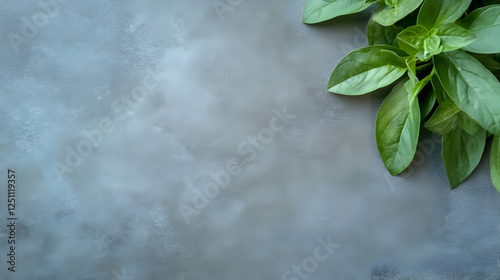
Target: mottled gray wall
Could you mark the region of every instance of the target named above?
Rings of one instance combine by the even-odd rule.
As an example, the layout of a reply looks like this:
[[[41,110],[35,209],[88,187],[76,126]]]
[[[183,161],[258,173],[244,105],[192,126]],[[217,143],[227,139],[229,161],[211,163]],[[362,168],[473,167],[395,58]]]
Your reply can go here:
[[[302,279],[371,279],[408,279],[410,275],[426,279],[455,279],[476,273],[471,279],[497,279],[499,270],[497,260],[500,250],[500,197],[489,181],[487,159],[465,184],[450,192],[440,159],[439,139],[427,133],[414,168],[396,179],[389,176],[379,159],[374,140],[374,117],[385,92],[354,98],[328,94],[324,88],[334,66],[348,51],[367,45],[363,32],[368,15],[362,14],[311,27],[300,23],[304,1],[221,0],[228,11],[217,10],[211,1],[68,1],[58,4],[37,30],[22,34],[23,17],[32,22],[44,9],[34,1],[0,1],[0,105],[0,171],[17,170],[17,273],[8,272],[6,262],[8,229],[0,227],[0,274],[2,279]],[[0,189],[0,219],[3,224],[7,217],[6,188]],[[301,267],[302,277],[292,271],[294,265]],[[13,42],[11,34],[17,34],[25,40]],[[90,146],[85,133],[94,139],[95,146]],[[329,241],[334,244],[325,250],[321,245]],[[84,156],[74,158],[79,147]]]

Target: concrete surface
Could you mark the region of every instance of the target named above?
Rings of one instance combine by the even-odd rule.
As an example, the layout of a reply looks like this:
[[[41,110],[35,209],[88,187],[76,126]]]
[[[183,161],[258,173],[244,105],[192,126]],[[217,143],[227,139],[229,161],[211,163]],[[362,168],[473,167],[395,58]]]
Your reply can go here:
[[[0,54],[0,117],[0,175],[12,168],[16,173],[17,224],[16,273],[7,270],[9,228],[0,228],[0,279],[293,279],[500,279],[500,196],[490,183],[487,157],[469,180],[453,192],[449,188],[440,156],[440,139],[425,132],[415,164],[402,176],[391,178],[379,158],[374,139],[374,118],[385,92],[359,97],[344,97],[326,93],[325,86],[333,67],[348,51],[367,45],[363,33],[368,14],[346,17],[313,27],[301,24],[302,0],[233,1],[79,1],[42,2],[0,0]],[[1,187],[0,219],[7,224],[7,185]]]

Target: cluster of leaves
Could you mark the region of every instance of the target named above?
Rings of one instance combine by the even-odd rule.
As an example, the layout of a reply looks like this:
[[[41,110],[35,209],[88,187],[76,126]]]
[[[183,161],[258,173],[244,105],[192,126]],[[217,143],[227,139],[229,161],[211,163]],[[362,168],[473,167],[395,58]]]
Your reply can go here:
[[[376,140],[380,155],[388,171],[393,175],[397,175],[408,167],[412,161],[416,151],[421,125],[432,132],[442,135],[442,156],[450,184],[453,190],[470,175],[480,162],[489,138],[493,137],[491,153],[491,178],[496,190],[500,190],[500,0],[308,0],[303,16],[304,23],[312,24],[324,21],[343,15],[359,12],[375,4],[380,5],[366,26],[369,46],[351,52],[340,61],[333,72],[328,84],[328,91],[345,95],[361,95],[389,85],[395,84],[378,111],[376,122]]]

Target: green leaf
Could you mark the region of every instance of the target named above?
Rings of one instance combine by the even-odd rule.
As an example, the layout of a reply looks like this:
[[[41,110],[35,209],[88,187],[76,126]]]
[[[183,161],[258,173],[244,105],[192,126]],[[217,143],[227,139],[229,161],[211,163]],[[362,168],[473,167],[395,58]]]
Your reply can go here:
[[[416,55],[420,61],[425,61],[431,58],[431,56],[438,54],[444,51],[449,51],[461,48],[469,44],[474,40],[475,36],[466,29],[454,23],[448,23],[438,28],[434,28],[430,30],[424,26],[420,25],[411,26],[400,32],[397,39],[399,47],[410,55]]]
[[[500,136],[494,136],[493,140],[490,157],[491,179],[496,189],[500,192]]]
[[[472,0],[425,0],[418,14],[417,23],[426,27],[429,29],[440,26],[447,23],[452,23],[459,19],[464,13],[470,5]]]
[[[496,135],[500,135],[500,81],[478,61],[468,54],[462,51],[458,50],[452,52],[448,52],[434,57],[434,64],[437,76],[450,98],[456,103],[459,108],[471,117],[485,129]]]
[[[435,35],[431,35],[425,39],[424,42],[424,58],[428,58],[428,55],[425,54],[435,55],[440,53],[443,51],[443,47],[441,44],[441,40],[439,36]]]
[[[361,11],[369,7],[372,3],[368,2],[366,4],[364,0],[308,0],[305,6],[303,17],[303,22],[308,24],[312,24],[322,22],[339,16],[356,13]]]
[[[425,40],[428,36],[429,30],[423,26],[419,25],[415,25],[407,28],[400,33],[397,37],[397,41],[400,48],[404,51],[410,55],[414,55],[423,50],[424,46],[423,45]]]
[[[373,15],[373,20],[384,26],[389,26],[394,24],[405,17],[420,6],[423,0],[386,0],[385,3],[388,7],[384,9],[380,9]]]
[[[416,58],[414,57],[409,57],[411,58],[407,58],[405,62],[407,66],[408,72],[408,76],[410,79],[412,89],[418,81],[416,67]],[[413,90],[407,90],[410,92]]]
[[[427,63],[422,63],[418,65],[417,65],[416,69],[417,73],[419,73],[425,70],[430,66],[432,66],[432,62],[425,62]]]
[[[468,133],[472,135],[473,135],[480,129],[482,129],[480,125],[473,119],[465,113],[462,110],[459,114],[459,121],[460,125],[464,131],[465,130]]]
[[[367,33],[368,41],[369,45],[391,45],[397,47],[397,36],[403,29],[394,25],[388,26],[383,26],[376,22],[372,18],[368,23],[367,29]]]
[[[430,75],[417,82],[413,87],[412,91],[410,91],[411,93],[411,98],[413,99],[417,97],[417,96],[421,91],[427,84],[430,80],[431,76]]]
[[[417,18],[419,10],[420,9],[417,9],[399,21],[395,23],[395,26],[405,29],[411,26],[417,25]]]
[[[452,100],[447,100],[441,103],[440,103],[433,115],[431,117],[424,125],[426,129],[437,134],[443,135],[449,132],[457,127],[458,121],[458,114],[460,110]]]
[[[438,33],[438,29],[434,28],[430,30],[425,27],[421,25],[416,25],[407,28],[401,32],[398,36],[398,43],[399,47],[410,55],[415,56],[421,61],[425,61],[429,60],[432,56],[440,53],[443,51],[443,47],[441,44],[441,37],[437,35]]]
[[[430,113],[434,107],[436,102],[436,96],[431,86],[426,86],[422,93],[419,94],[419,105],[421,113],[421,118],[422,120],[426,118]]]
[[[487,69],[493,72],[494,71],[500,70],[500,63],[497,61],[490,55],[483,54],[471,53],[471,55],[484,65]]]
[[[431,81],[433,89],[437,99],[438,103],[440,103],[440,104],[446,100],[449,99],[447,95],[447,94],[442,86],[441,81],[440,83],[439,79],[435,73],[431,76]]]
[[[391,175],[397,175],[409,166],[415,154],[419,134],[420,118],[420,113],[419,104],[415,99],[410,101],[410,93],[406,90],[405,83],[410,80],[407,78],[398,83],[391,91],[382,104],[378,112],[376,122],[376,136],[378,149],[382,159],[387,169]]]
[[[420,93],[430,80],[430,75],[421,80],[418,79],[417,74],[416,65],[416,61],[415,57],[411,57],[406,60],[406,62],[408,69],[408,73],[409,81],[404,85],[406,90],[406,91],[410,93],[411,100],[415,99],[419,93]]]
[[[341,60],[331,75],[328,85],[328,91],[346,95],[361,95],[375,90],[379,88],[387,86],[403,76],[406,71],[405,57],[406,53],[394,47],[386,45],[376,45],[359,49],[350,53]]]
[[[449,23],[439,28],[437,35],[440,37],[443,47],[445,52],[465,47],[471,43],[475,40],[475,35],[464,28],[454,23]]]
[[[484,129],[479,130],[476,134],[472,135],[468,133],[458,126],[443,136],[442,155],[448,178],[452,189],[456,188],[461,183],[471,174],[480,162],[485,146],[487,133]]]
[[[500,52],[500,45],[498,37],[500,33],[500,5],[493,5],[478,9],[471,13],[459,22],[463,27],[467,29],[476,36],[476,40],[466,47],[464,48],[468,51],[476,53],[496,53]]]

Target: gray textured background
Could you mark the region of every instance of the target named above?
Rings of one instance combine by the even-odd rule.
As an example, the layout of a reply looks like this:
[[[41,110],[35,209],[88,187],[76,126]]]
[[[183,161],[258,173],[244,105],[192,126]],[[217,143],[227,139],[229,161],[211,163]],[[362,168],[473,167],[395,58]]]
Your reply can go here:
[[[18,261],[16,274],[6,271],[7,228],[0,227],[0,279],[243,279],[302,279],[284,273],[314,255],[318,237],[340,245],[309,274],[306,279],[500,279],[500,196],[490,183],[487,157],[468,181],[455,191],[450,191],[440,156],[440,139],[425,132],[414,164],[403,176],[391,178],[379,158],[374,139],[374,117],[385,93],[350,98],[327,93],[324,87],[336,63],[349,51],[366,45],[364,30],[368,14],[346,17],[312,27],[300,23],[304,1],[224,1],[231,9],[219,14],[211,1],[68,1],[58,7],[42,26],[14,48],[8,34],[22,35],[23,17],[31,21],[44,10],[34,1],[0,1],[0,117],[1,175],[11,168],[17,171]],[[96,129],[98,120],[112,119],[115,131],[103,135],[102,141],[74,167],[59,179],[52,165],[56,162],[64,164],[67,151],[86,139],[82,132]],[[241,174],[230,176],[228,184],[185,221],[178,206],[193,206],[193,196],[213,180],[210,174],[219,173],[232,161],[241,166]],[[157,66],[159,83],[124,114],[111,104],[125,105],[122,100]],[[265,144],[249,153],[248,138],[264,134],[277,109],[295,116]],[[0,191],[0,218],[3,224],[6,218],[5,183]]]

